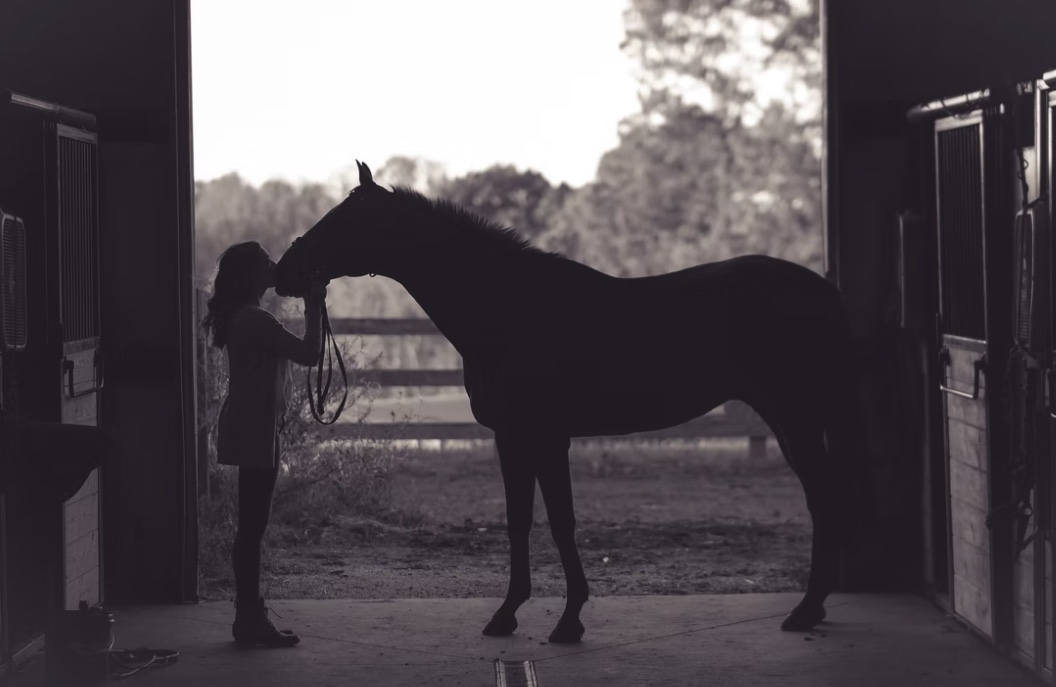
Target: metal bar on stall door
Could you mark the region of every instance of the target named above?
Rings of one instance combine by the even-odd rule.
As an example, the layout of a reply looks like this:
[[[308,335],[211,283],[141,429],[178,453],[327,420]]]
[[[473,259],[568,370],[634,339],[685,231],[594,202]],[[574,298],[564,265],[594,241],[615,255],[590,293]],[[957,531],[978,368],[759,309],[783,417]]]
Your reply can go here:
[[[4,493],[0,493],[0,665],[8,663],[11,659],[11,653],[9,625],[9,612],[7,582],[8,577],[7,560],[7,533],[6,500]]]
[[[1049,464],[1047,490],[1048,502],[1047,523],[1042,527],[1045,535],[1042,542],[1043,573],[1040,586],[1045,590],[1042,612],[1044,626],[1041,662],[1044,667],[1042,671],[1043,679],[1047,671],[1051,682],[1056,666],[1046,665],[1049,654],[1056,657],[1056,633],[1051,630],[1047,621],[1051,616],[1056,623],[1056,575],[1052,572],[1053,562],[1051,555],[1056,533],[1056,475],[1053,452],[1056,447],[1056,418],[1051,418],[1051,409],[1056,403],[1051,397],[1056,390],[1049,388],[1048,411],[1043,417],[1048,429],[1049,445],[1044,458]],[[1056,138],[1054,115],[1056,111],[1056,90],[1046,93],[1044,129],[1046,133],[1044,151],[1047,159],[1043,161],[1047,175],[1046,189],[1048,193],[1050,222],[1056,218],[1053,195],[1056,190],[1056,158],[1056,152],[1052,149]],[[1056,285],[1056,253],[1056,241],[1050,232],[1049,252],[1050,262],[1050,323],[1049,366],[1056,364],[1056,321],[1053,310],[1056,303],[1056,293],[1051,292]],[[1045,573],[1051,576],[1049,585],[1045,584]]]
[[[11,653],[10,643],[7,590],[8,571],[7,566],[7,539],[6,500],[4,492],[0,492],[0,666],[11,660],[10,651]],[[0,423],[3,423],[4,401],[3,364],[2,355],[0,355]],[[0,443],[5,440],[6,433],[0,432]]]

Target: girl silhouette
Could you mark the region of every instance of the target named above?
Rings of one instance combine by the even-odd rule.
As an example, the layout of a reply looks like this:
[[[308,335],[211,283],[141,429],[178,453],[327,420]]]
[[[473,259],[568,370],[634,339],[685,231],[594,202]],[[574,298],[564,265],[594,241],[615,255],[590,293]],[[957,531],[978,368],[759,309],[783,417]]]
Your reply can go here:
[[[276,264],[261,244],[251,241],[232,245],[220,257],[212,295],[202,326],[212,334],[212,345],[227,350],[229,389],[219,417],[217,449],[219,464],[238,466],[238,522],[233,551],[233,567],[236,591],[236,615],[231,632],[236,642],[272,646],[291,646],[299,642],[299,636],[287,630],[280,631],[270,622],[260,589],[261,544],[269,519],[280,459],[278,434],[284,429],[288,382],[288,361],[310,366],[317,359],[321,334],[321,312],[325,302],[325,285],[316,281],[304,297],[305,337],[300,339],[259,304],[264,293],[275,285]]]

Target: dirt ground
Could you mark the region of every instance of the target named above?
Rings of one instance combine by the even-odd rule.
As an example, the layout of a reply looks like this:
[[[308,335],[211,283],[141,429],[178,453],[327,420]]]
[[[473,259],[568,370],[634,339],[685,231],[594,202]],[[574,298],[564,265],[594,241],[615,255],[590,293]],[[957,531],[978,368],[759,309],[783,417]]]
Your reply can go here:
[[[748,461],[746,441],[709,442],[707,448],[573,445],[571,459],[580,549],[593,596],[797,591],[804,588],[809,565],[810,523],[800,485],[773,445],[766,460]],[[318,598],[501,597],[505,592],[509,572],[502,483],[493,447],[480,449],[413,452],[394,469],[392,487],[396,510],[409,515],[406,527],[360,518],[338,517],[317,546],[284,549],[272,546],[265,551],[263,581],[268,598]],[[532,537],[533,588],[535,596],[560,596],[565,592],[559,561],[549,533],[541,496],[537,491],[535,527]],[[222,599],[230,580],[216,580],[209,596]]]

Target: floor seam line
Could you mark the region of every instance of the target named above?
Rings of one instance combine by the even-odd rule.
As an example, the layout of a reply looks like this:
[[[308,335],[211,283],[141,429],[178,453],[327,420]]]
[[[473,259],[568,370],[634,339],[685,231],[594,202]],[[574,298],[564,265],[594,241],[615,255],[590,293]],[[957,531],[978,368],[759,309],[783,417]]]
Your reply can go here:
[[[693,634],[743,624],[782,617],[788,614],[784,612],[767,616],[750,618],[704,627],[696,628],[674,633],[624,642],[560,654],[559,655],[535,659],[535,663],[576,655],[648,642]],[[832,608],[854,604],[853,600],[835,604],[828,606]]]

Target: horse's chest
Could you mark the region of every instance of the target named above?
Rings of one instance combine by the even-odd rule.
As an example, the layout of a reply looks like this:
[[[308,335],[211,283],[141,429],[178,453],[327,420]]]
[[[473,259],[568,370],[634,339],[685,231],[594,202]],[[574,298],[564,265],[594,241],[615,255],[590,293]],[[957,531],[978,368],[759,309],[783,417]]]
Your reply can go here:
[[[476,362],[466,359],[464,363],[464,378],[471,409],[476,420],[484,426],[495,429],[511,417],[551,416],[561,412],[558,406],[563,390],[556,386],[547,369],[534,365],[529,361],[513,364],[496,361]]]

